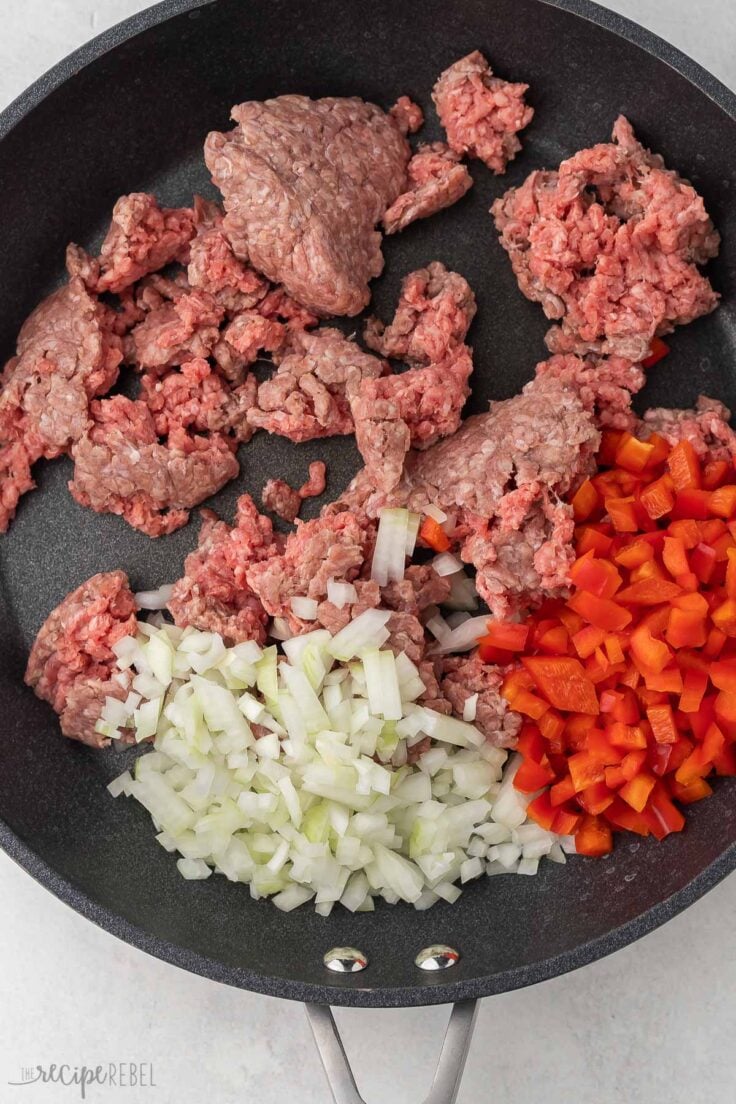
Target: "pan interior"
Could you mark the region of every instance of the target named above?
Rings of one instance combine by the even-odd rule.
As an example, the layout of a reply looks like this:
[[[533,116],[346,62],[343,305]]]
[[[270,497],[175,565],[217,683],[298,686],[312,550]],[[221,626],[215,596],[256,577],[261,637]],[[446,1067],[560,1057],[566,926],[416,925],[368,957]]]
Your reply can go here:
[[[0,257],[0,350],[8,357],[20,323],[43,295],[61,280],[64,248],[69,239],[96,246],[119,194],[152,189],[166,204],[188,203],[193,192],[215,197],[200,152],[207,130],[227,128],[231,103],[298,91],[312,96],[356,94],[388,107],[402,92],[421,102],[429,118],[422,139],[441,137],[428,94],[441,69],[473,48],[486,52],[499,76],[529,80],[536,117],[525,136],[523,153],[502,179],[473,164],[474,188],[457,206],[385,242],[386,272],[376,283],[373,309],[389,318],[403,274],[436,258],[465,275],[478,296],[479,312],[470,335],[476,363],[471,411],[517,392],[544,356],[542,311],[521,297],[487,214],[492,200],[537,167],[552,167],[577,149],[607,138],[617,113],[626,113],[641,138],[696,184],[725,239],[711,275],[725,302],[716,314],[676,333],[668,361],[654,371],[641,404],[690,405],[700,391],[736,404],[734,282],[736,227],[736,122],[674,69],[594,23],[535,0],[419,0],[359,2],[352,0],[217,1],[142,31],[98,57],[44,99],[0,142],[0,199],[6,245]],[[116,751],[95,753],[62,739],[52,712],[21,686],[25,655],[42,620],[65,594],[94,572],[123,566],[137,590],[175,579],[196,539],[197,523],[155,542],[115,519],[78,508],[65,490],[71,466],[63,460],[38,468],[39,490],[26,499],[9,534],[0,541],[0,728],[0,816],[4,844],[62,897],[109,928],[172,961],[231,983],[284,996],[351,1004],[421,1004],[499,991],[548,976],[622,944],[666,917],[733,865],[736,824],[733,784],[720,783],[713,798],[688,812],[688,831],[659,845],[625,839],[608,859],[546,866],[536,878],[488,878],[466,888],[459,904],[416,913],[404,905],[355,916],[341,910],[324,920],[307,908],[285,915],[222,878],[185,884],[171,859],[156,843],[149,818],[136,803],[110,799],[104,787],[127,763]],[[270,473],[300,484],[312,459],[324,457],[330,470],[326,500],[334,497],[358,466],[353,442],[337,439],[297,446],[261,433],[241,452],[242,476],[210,503],[228,518],[242,489],[257,495]],[[323,951],[344,943],[357,946],[371,958],[368,972],[342,982],[325,976]],[[463,954],[451,977],[421,976],[412,963],[417,950],[435,941],[450,944]]]

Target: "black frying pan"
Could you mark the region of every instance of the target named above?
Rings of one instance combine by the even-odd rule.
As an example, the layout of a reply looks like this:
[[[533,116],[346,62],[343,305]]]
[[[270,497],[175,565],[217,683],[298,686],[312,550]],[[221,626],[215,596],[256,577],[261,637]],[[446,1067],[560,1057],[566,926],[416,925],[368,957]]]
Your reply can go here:
[[[478,295],[479,313],[471,334],[476,364],[472,409],[517,392],[544,354],[542,311],[519,294],[487,212],[493,198],[537,167],[554,165],[577,149],[607,138],[617,113],[626,112],[640,137],[699,187],[725,241],[711,274],[725,301],[716,314],[675,334],[672,355],[653,374],[643,402],[687,406],[701,389],[735,405],[736,97],[692,62],[654,36],[583,0],[220,0],[169,0],[105,33],[52,70],[0,116],[0,208],[4,240],[0,260],[0,352],[9,356],[18,327],[37,301],[61,279],[64,247],[70,239],[94,246],[120,193],[153,189],[169,204],[188,202],[193,191],[214,195],[200,152],[206,131],[226,128],[232,103],[284,93],[357,94],[387,106],[405,92],[430,109],[429,91],[442,68],[474,47],[486,51],[499,75],[529,81],[537,115],[506,178],[492,178],[482,165],[474,165],[475,188],[457,206],[385,242],[386,271],[374,290],[378,310],[389,315],[403,274],[437,257],[466,275]],[[121,938],[182,967],[233,985],[307,1002],[368,1006],[404,1006],[466,1000],[541,981],[609,953],[664,922],[713,886],[736,865],[736,788],[722,781],[713,797],[689,810],[687,831],[660,844],[621,839],[611,858],[545,865],[537,878],[491,878],[467,887],[457,906],[439,904],[426,913],[398,905],[355,916],[338,909],[326,920],[306,908],[284,915],[222,878],[187,884],[154,839],[149,817],[136,803],[109,799],[104,784],[123,769],[124,755],[94,752],[60,738],[55,717],[21,685],[27,649],[42,620],[66,593],[96,571],[124,566],[137,589],[174,579],[196,538],[196,523],[154,543],[117,519],[80,509],[65,491],[70,466],[64,461],[40,467],[38,492],[27,497],[9,534],[0,541],[0,842],[15,859],[63,900]],[[354,447],[340,439],[297,446],[260,434],[242,451],[243,477],[213,500],[227,517],[242,488],[258,494],[268,472],[283,474],[298,486],[311,458],[326,456],[331,499],[357,467]],[[366,972],[338,977],[324,970],[323,952],[343,943],[361,948],[371,962]],[[462,954],[454,968],[431,975],[413,965],[417,950],[441,941]],[[432,110],[425,136],[440,137]]]

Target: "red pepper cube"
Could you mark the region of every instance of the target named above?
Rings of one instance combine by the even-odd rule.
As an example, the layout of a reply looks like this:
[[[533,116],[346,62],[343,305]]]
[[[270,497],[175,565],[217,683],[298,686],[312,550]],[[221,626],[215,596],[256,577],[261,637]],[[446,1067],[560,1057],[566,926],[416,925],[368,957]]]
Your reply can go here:
[[[523,651],[526,646],[530,628],[527,624],[489,620],[486,635],[481,638],[480,642],[498,648],[513,652]]]
[[[594,686],[577,658],[567,657],[535,656],[523,658],[522,662],[532,676],[538,689],[555,708],[567,712],[598,714],[599,708]]]
[[[736,485],[721,486],[711,491],[710,504],[710,509],[713,514],[720,518],[724,518],[728,520],[736,516]]]
[[[613,803],[607,808],[604,814],[606,820],[619,829],[634,832],[645,837],[650,834],[650,829],[646,821],[641,814],[637,814],[632,808],[616,796]]]
[[[553,805],[557,807],[563,804],[574,797],[576,792],[572,778],[568,776],[556,783],[550,788],[550,798]]]
[[[663,544],[663,558],[664,566],[674,579],[679,575],[689,572],[690,568],[684,542],[680,537],[665,536]]]
[[[665,637],[668,644],[675,649],[686,647],[701,647],[706,643],[708,631],[706,619],[703,615],[674,607],[670,611]]]
[[[617,595],[617,600],[622,603],[636,605],[652,606],[671,601],[681,593],[681,588],[676,582],[660,577],[649,577],[638,580],[622,590]]]
[[[610,599],[598,597],[585,591],[577,591],[568,602],[569,607],[586,621],[603,630],[604,634],[621,631],[629,625],[632,619],[631,612]]]
[[[667,466],[676,490],[681,491],[687,489],[698,489],[701,485],[701,470],[699,460],[691,443],[683,439],[674,446],[667,460]]]
[[[711,617],[714,625],[728,636],[736,636],[736,599],[728,598],[712,611]]]
[[[686,670],[684,675],[683,688],[679,703],[679,709],[685,713],[695,713],[700,708],[708,683],[708,674],[703,670],[691,669]]]
[[[615,464],[626,471],[637,474],[643,471],[647,466],[654,451],[654,446],[646,442],[639,440],[629,433],[625,431],[615,452]]]
[[[552,831],[559,835],[571,835],[576,832],[582,821],[582,815],[571,810],[558,807],[552,827]]]
[[[430,516],[425,516],[421,524],[419,531],[419,538],[427,545],[438,552],[443,552],[448,550],[451,546],[451,542],[447,534],[438,521]]]
[[[714,712],[717,724],[729,739],[736,739],[736,694],[722,691],[715,697]]]
[[[577,799],[578,803],[584,811],[592,815],[598,815],[611,805],[615,796],[608,788],[605,781],[594,784],[577,795]]]
[[[568,758],[568,767],[575,792],[578,793],[592,785],[604,779],[604,769],[602,764],[586,752],[578,752]]]
[[[587,625],[578,632],[572,637],[572,642],[578,655],[582,659],[586,659],[595,652],[596,648],[605,640],[606,634],[605,630],[598,628],[593,625]]]
[[[612,849],[613,844],[611,830],[601,818],[596,816],[586,815],[583,820],[575,835],[576,850],[578,854],[596,857],[609,853]]]
[[[545,790],[534,799],[527,807],[527,815],[541,827],[548,831],[552,830],[557,814],[557,809],[551,805],[549,791]]]
[[[649,825],[652,832],[658,840],[663,840],[669,833],[682,830],[685,824],[685,820],[680,810],[674,805],[661,781],[656,786],[642,815]]]
[[[612,598],[622,583],[622,577],[614,565],[610,561],[594,557],[594,553],[590,552],[584,556],[577,559],[570,569],[570,578],[575,586],[603,598]]]
[[[626,544],[614,554],[614,559],[616,563],[625,568],[630,569],[639,567],[644,563],[654,559],[655,551],[653,545],[648,541],[641,539],[636,539],[630,543]]]
[[[576,552],[578,556],[582,555],[591,550],[598,556],[605,556],[609,554],[613,543],[613,538],[601,530],[603,529],[594,525],[587,525],[576,531]]]
[[[527,794],[534,793],[554,781],[555,776],[550,766],[535,762],[531,759],[525,759],[514,776],[514,787],[519,791]]]
[[[701,480],[702,488],[708,490],[713,490],[725,484],[729,476],[733,474],[733,470],[730,464],[724,460],[713,460],[704,462]]]
[[[648,369],[652,367],[669,354],[670,348],[659,336],[653,337],[647,357],[642,360],[641,364],[643,368]]]
[[[642,812],[656,783],[656,778],[652,775],[642,771],[633,778],[625,783],[618,791],[619,796],[637,812]]]
[[[653,636],[647,624],[641,623],[631,634],[630,643],[631,653],[638,666],[649,671],[660,672],[672,661],[673,655],[668,646]]]
[[[671,476],[665,474],[647,486],[641,491],[640,500],[650,518],[656,520],[669,514],[674,507],[675,498]]]
[[[599,495],[595,487],[588,478],[586,479],[577,490],[572,498],[571,503],[575,520],[579,522],[586,520],[595,512],[601,502]]]
[[[698,801],[712,794],[712,787],[702,778],[696,778],[688,785],[679,784],[675,778],[668,783],[673,797],[683,804],[687,805]]]
[[[640,525],[634,507],[635,501],[633,496],[617,497],[612,496],[606,498],[604,503],[605,509],[616,531],[620,533],[633,533],[639,531]]]
[[[654,739],[661,744],[673,744],[679,739],[672,709],[669,704],[652,705],[647,710],[647,717],[651,726]]]
[[[515,696],[512,703],[512,707],[515,711],[530,717],[535,720],[539,719],[549,707],[548,703],[530,691],[524,690],[520,690]]]

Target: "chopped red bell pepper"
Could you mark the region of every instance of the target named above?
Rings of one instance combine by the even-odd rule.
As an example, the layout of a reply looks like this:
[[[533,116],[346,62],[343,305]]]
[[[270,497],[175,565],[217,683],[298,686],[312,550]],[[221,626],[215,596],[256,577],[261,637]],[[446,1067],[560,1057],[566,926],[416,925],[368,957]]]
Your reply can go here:
[[[438,552],[443,552],[448,550],[451,546],[451,542],[447,534],[438,521],[434,518],[429,516],[425,516],[421,524],[419,531],[419,536],[422,541],[431,548]]]
[[[612,849],[612,834],[610,828],[601,817],[586,815],[575,834],[576,851],[579,855],[598,856],[609,853]]]
[[[523,663],[532,676],[538,689],[555,708],[563,711],[598,715],[599,707],[595,689],[578,660],[570,657],[548,657],[523,657]]]
[[[671,348],[660,338],[656,336],[652,340],[648,355],[640,362],[643,368],[648,369],[652,367],[669,354]]]
[[[678,491],[700,488],[701,484],[701,470],[699,460],[691,443],[683,439],[674,446],[667,460],[667,466],[675,488]]]
[[[511,652],[519,652],[525,649],[529,633],[529,625],[525,624],[490,620],[487,626],[487,634],[481,638],[480,643]]]

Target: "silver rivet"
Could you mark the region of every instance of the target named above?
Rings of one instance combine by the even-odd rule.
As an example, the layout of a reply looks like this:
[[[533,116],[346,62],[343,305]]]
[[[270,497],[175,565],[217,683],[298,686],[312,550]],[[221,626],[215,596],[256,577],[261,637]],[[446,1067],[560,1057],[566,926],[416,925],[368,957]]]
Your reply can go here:
[[[450,968],[458,962],[460,955],[458,951],[451,947],[444,945],[432,945],[419,952],[415,959],[415,965],[426,971],[435,971]]]
[[[336,947],[328,951],[324,956],[323,960],[326,967],[333,972],[342,973],[352,973],[361,971],[367,967],[368,959],[362,952],[352,947]]]

